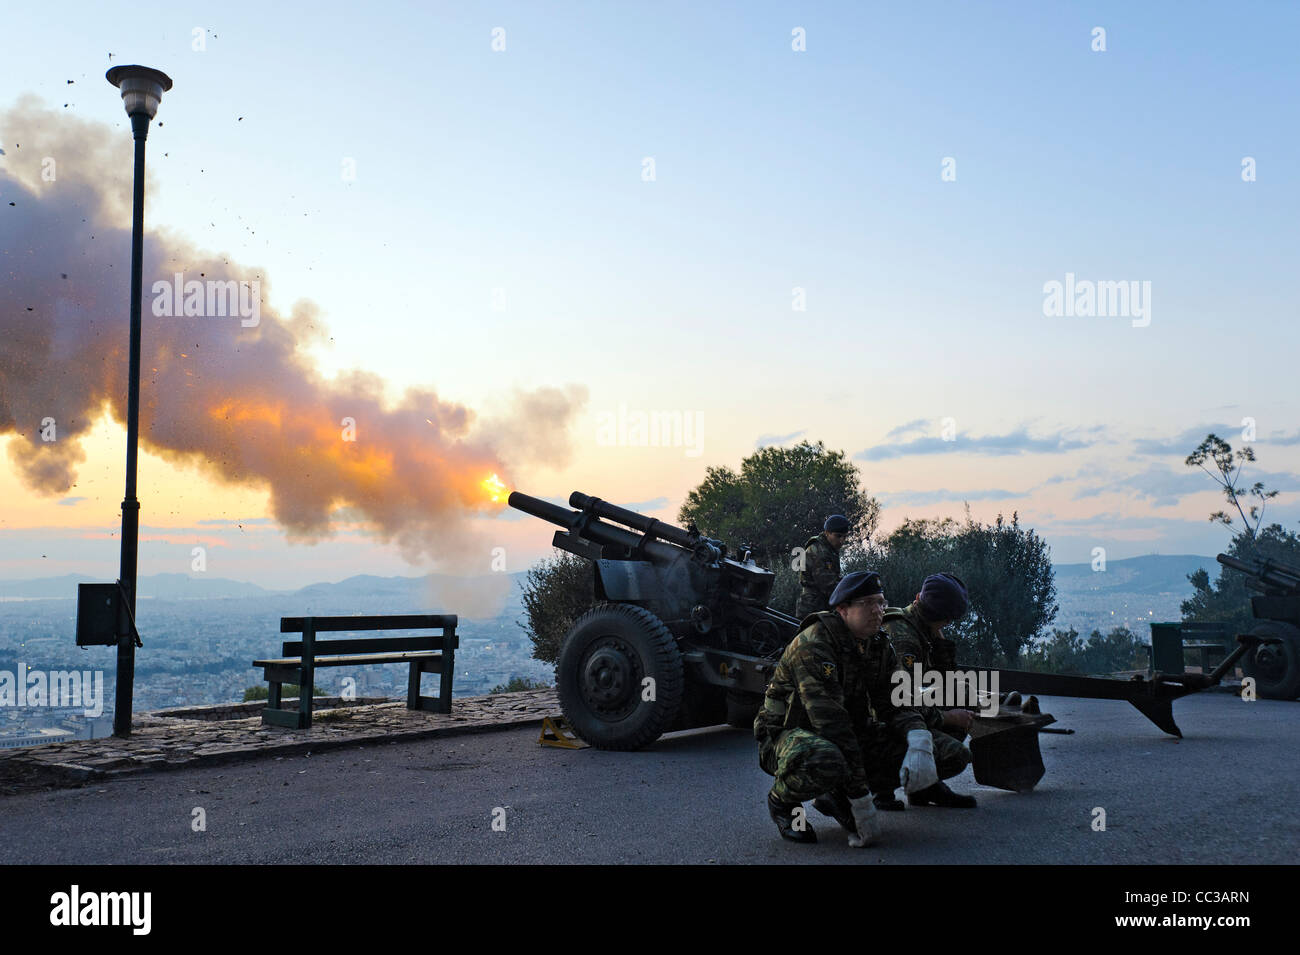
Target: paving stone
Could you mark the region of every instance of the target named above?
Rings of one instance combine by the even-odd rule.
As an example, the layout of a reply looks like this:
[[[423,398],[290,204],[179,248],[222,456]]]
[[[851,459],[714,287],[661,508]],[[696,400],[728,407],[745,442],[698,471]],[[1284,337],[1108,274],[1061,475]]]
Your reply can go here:
[[[0,795],[43,788],[81,784],[93,777],[147,772],[183,764],[200,764],[206,759],[249,758],[297,752],[315,746],[331,747],[395,737],[409,738],[517,725],[560,714],[554,689],[455,699],[452,714],[407,710],[404,701],[345,701],[338,698],[316,699],[312,729],[304,730],[265,726],[261,721],[259,704],[228,704],[133,715],[133,736],[74,741],[0,751]]]

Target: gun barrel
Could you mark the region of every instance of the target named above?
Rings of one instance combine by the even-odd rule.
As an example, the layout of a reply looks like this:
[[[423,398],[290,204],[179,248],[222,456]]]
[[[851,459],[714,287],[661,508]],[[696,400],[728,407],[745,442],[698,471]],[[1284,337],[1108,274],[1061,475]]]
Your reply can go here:
[[[517,491],[513,491],[509,494],[507,502],[510,507],[520,510],[530,515],[568,529],[572,529],[579,515],[562,507]]]
[[[612,504],[598,498],[574,490],[569,499],[570,506],[618,523],[689,549],[694,547],[698,541],[689,532],[681,528]]]
[[[1250,562],[1237,559],[1225,554],[1219,554],[1216,558],[1221,564],[1241,572],[1269,587],[1292,593],[1300,591],[1300,570],[1267,558],[1257,561]]]
[[[1228,567],[1248,574],[1255,575],[1258,569],[1247,563],[1226,554],[1221,553],[1215,558],[1218,562]]]
[[[515,490],[509,496],[507,502],[510,506],[538,518],[560,526],[570,533],[598,544],[621,548],[638,549],[648,557],[662,561],[671,560],[681,554],[681,548],[670,541],[648,540],[642,545],[641,536],[623,527],[600,521],[593,512],[572,511]]]

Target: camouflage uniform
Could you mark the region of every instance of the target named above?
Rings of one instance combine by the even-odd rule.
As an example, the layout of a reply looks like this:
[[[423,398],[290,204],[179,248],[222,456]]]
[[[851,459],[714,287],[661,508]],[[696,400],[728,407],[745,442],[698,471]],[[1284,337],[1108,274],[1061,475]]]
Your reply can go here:
[[[829,599],[840,579],[840,559],[839,550],[831,544],[824,532],[805,543],[804,568],[800,574],[801,592],[797,602],[795,616],[802,620],[812,613],[829,610]]]
[[[915,602],[906,608],[887,608],[884,625],[901,667],[910,674],[915,664],[920,664],[923,671],[945,672],[957,669],[955,653],[956,643],[943,636],[942,628],[933,625],[923,619]],[[932,732],[936,762],[941,781],[959,773],[970,760],[969,750],[962,744],[966,734],[960,730],[943,728],[944,717],[942,709],[928,705],[918,707],[927,726]],[[886,744],[879,755],[884,762],[901,764],[906,747],[895,752]],[[949,768],[956,766],[956,772],[945,772],[945,763]]]
[[[886,608],[883,624],[903,670],[910,674],[914,673],[914,666],[919,664],[923,672],[933,670],[941,673],[956,669],[955,643],[943,636],[941,629],[923,619],[915,602],[906,608]],[[930,729],[942,729],[943,717],[942,710],[929,705],[919,707]]]
[[[895,708],[889,698],[897,662],[884,630],[864,642],[855,639],[837,613],[821,612],[791,641],[778,664],[754,724],[761,768],[777,778],[771,791],[782,803],[795,804],[838,789],[852,799],[867,794],[874,773],[885,784],[879,763],[893,759],[894,742],[901,746],[886,792],[896,789],[908,730],[925,728],[924,720],[915,708]],[[954,775],[966,765],[964,761],[947,775]]]
[[[906,608],[888,608],[885,613],[884,627],[888,631],[893,646],[902,666],[910,671],[914,662],[919,662],[924,670],[932,669],[941,672],[956,670],[956,643],[944,637],[942,629],[924,620],[915,601]]]

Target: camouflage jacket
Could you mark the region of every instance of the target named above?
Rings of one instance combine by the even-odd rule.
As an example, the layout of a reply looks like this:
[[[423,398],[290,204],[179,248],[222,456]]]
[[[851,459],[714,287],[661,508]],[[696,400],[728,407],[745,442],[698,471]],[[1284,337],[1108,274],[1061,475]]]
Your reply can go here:
[[[764,703],[754,722],[754,734],[761,747],[773,744],[782,731],[803,728],[835,744],[849,765],[850,775],[847,791],[853,798],[869,791],[862,749],[884,735],[904,738],[908,730],[925,728],[925,721],[916,708],[895,708],[890,698],[897,661],[884,630],[865,641],[855,639],[837,613],[820,611],[787,646],[767,688]]]
[[[911,674],[915,664],[919,664],[923,671],[933,670],[943,672],[957,669],[955,652],[956,644],[944,636],[942,629],[924,620],[915,601],[906,608],[887,608],[884,625],[901,667]],[[943,712],[932,706],[924,706],[919,708],[930,729],[940,728],[943,721]]]
[[[840,579],[840,553],[828,540],[823,533],[809,540],[805,545],[804,566],[800,574],[801,593],[798,601],[796,615],[802,619],[809,614],[829,609],[829,599]]]

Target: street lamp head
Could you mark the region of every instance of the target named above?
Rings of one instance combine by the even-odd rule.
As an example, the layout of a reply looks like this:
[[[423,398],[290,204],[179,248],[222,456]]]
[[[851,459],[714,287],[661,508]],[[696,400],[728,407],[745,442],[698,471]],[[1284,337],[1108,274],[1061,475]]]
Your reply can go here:
[[[166,74],[158,70],[138,65],[121,65],[109,69],[106,74],[107,80],[114,86],[120,89],[126,111],[129,116],[143,113],[151,120],[155,115],[163,92],[172,89],[172,81]]]

